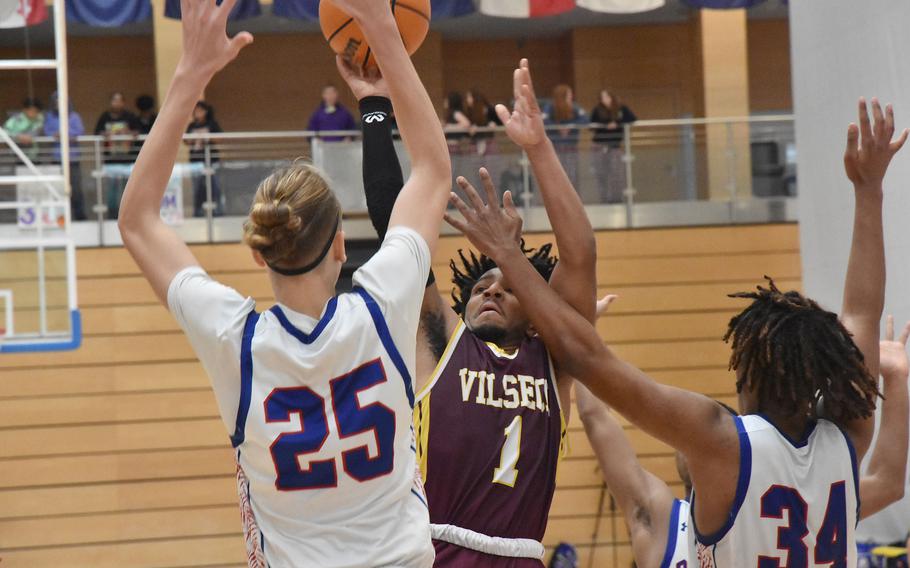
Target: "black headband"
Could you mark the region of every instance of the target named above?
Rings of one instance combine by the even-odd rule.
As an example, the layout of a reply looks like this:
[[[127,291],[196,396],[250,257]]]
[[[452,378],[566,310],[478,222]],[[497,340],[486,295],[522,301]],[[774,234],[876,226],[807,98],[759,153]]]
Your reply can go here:
[[[313,261],[302,267],[296,268],[281,268],[269,263],[266,264],[272,270],[279,274],[287,276],[295,276],[304,274],[313,270],[322,262],[330,250],[337,232],[340,221],[340,215],[338,215],[333,228],[327,241],[324,247],[320,253]]]

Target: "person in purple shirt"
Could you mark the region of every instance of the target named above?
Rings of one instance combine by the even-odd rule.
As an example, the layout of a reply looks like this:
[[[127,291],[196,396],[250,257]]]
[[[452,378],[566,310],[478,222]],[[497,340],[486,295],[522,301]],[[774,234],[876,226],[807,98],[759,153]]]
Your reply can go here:
[[[75,137],[83,135],[85,131],[83,122],[79,113],[74,110],[70,101],[69,109],[70,165],[70,176],[71,192],[70,196],[71,210],[71,219],[75,221],[86,220],[83,194],[81,186],[82,176],[80,158],[80,151]],[[44,135],[54,137],[58,140],[55,146],[53,154],[54,161],[59,163],[61,158],[61,149],[59,141],[60,125],[60,118],[58,113],[57,92],[51,95],[49,108],[45,115],[43,130]]]
[[[333,85],[326,85],[322,91],[322,102],[310,118],[307,129],[313,131],[332,131],[355,130],[357,126],[352,115],[339,101],[339,93]],[[319,139],[328,142],[337,142],[345,139],[345,137],[337,136],[326,136]]]

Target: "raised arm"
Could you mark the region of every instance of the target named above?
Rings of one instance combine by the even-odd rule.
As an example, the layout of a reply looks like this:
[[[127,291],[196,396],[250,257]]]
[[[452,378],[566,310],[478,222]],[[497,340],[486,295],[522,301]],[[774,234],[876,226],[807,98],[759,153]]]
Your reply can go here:
[[[527,59],[522,59],[518,68],[513,72],[513,86],[515,105],[514,111],[510,114],[504,105],[496,105],[496,111],[512,141],[522,147],[527,154],[540,187],[544,205],[554,233],[559,253],[559,262],[550,280],[550,286],[573,307],[589,320],[594,318],[594,305],[596,297],[596,245],[593,231],[582,202],[561,164],[554,147],[545,130],[543,117],[534,89]]]
[[[880,368],[884,383],[884,400],[882,404],[879,434],[866,473],[860,481],[861,518],[866,518],[902,498],[907,481],[908,435],[910,428],[910,404],[908,400],[908,375],[910,371],[906,349],[907,340],[910,335],[910,323],[906,324],[899,338],[895,342],[893,317],[888,315],[885,340],[880,343]]]
[[[193,109],[207,84],[216,73],[236,57],[240,50],[254,40],[250,34],[243,32],[231,39],[226,36],[227,17],[237,0],[226,0],[219,6],[212,0],[182,0],[183,52],[160,113],[139,155],[125,190],[121,205],[118,223],[124,244],[148,280],[159,299],[166,304],[167,289],[174,276],[183,268],[197,264],[190,250],[175,232],[160,219],[160,204],[173,169],[183,132]]]
[[[433,251],[438,238],[439,228],[451,185],[451,166],[447,145],[433,105],[404,47],[388,2],[379,2],[364,0],[335,0],[336,4],[352,16],[361,27],[387,85],[401,135],[411,158],[411,173],[396,202],[391,215],[390,226],[403,225],[418,231]]]
[[[852,245],[848,264],[841,317],[845,326],[853,335],[854,340],[864,356],[868,370],[874,378],[879,375],[879,342],[881,317],[884,304],[885,280],[885,258],[882,219],[883,180],[891,160],[904,144],[908,134],[906,129],[897,140],[892,142],[895,126],[892,106],[888,105],[884,113],[878,100],[872,98],[873,125],[870,120],[865,99],[859,100],[859,127],[853,123],[848,127],[847,146],[844,159],[847,176],[854,185],[855,199],[855,210]],[[862,459],[870,445],[874,429],[874,417],[854,421],[846,426],[856,450],[858,459]]]
[[[590,443],[598,461],[604,480],[624,515],[630,534],[636,563],[640,566],[658,566],[664,553],[668,532],[669,519],[675,497],[669,487],[657,477],[643,468],[621,426],[611,414],[607,406],[591,394],[585,386],[577,383],[576,390],[578,411]]]

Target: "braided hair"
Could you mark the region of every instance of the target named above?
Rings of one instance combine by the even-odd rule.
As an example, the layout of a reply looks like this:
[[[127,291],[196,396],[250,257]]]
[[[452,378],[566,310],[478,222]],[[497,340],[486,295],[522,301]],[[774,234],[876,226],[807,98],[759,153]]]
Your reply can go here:
[[[453,309],[460,315],[464,317],[467,304],[474,286],[486,272],[497,267],[494,261],[485,255],[469,251],[469,258],[462,248],[458,252],[462,267],[457,266],[455,260],[450,260],[449,264],[453,274],[452,282],[456,286],[451,295],[453,302]],[[548,281],[558,261],[557,257],[551,255],[552,243],[543,244],[539,249],[527,248],[522,238],[521,249],[532,265],[543,278]]]
[[[795,291],[781,292],[771,278],[767,277],[769,288],[757,286],[757,291],[729,294],[733,298],[751,299],[753,303],[731,320],[723,341],[732,340],[732,352],[728,368],[738,371],[737,393],[746,387],[756,392],[761,409],[775,408],[786,414],[803,414],[813,419],[818,417],[819,400],[823,401],[825,415],[841,427],[851,420],[872,416],[879,393],[877,382],[866,368],[863,355],[836,314],[823,309],[814,301]]]

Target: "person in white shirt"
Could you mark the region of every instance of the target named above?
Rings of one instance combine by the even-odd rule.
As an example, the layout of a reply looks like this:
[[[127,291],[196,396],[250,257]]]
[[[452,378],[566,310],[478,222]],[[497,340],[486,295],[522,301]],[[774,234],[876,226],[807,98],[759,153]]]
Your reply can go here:
[[[243,234],[257,263],[266,268],[278,304],[260,315],[253,300],[213,280],[198,264],[191,251],[159,217],[158,208],[174,163],[185,123],[208,81],[253,40],[247,32],[228,39],[224,26],[236,0],[182,0],[184,51],[160,114],[140,154],[124,195],[119,221],[124,243],[161,301],[165,302],[183,329],[211,379],[222,418],[236,452],[241,508],[250,566],[374,566],[429,567],[433,562],[428,513],[416,462],[411,424],[416,339],[422,294],[451,184],[451,170],[446,143],[428,96],[404,48],[388,3],[357,0],[334,0],[360,24],[387,81],[398,115],[398,124],[412,160],[411,175],[395,203],[387,235],[379,251],[354,276],[355,292],[335,296],[335,287],[346,256],[339,203],[323,176],[311,166],[296,163],[269,176],[258,187]]]

